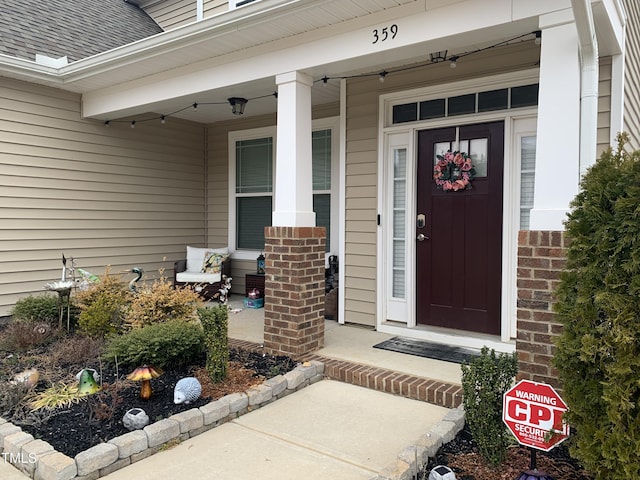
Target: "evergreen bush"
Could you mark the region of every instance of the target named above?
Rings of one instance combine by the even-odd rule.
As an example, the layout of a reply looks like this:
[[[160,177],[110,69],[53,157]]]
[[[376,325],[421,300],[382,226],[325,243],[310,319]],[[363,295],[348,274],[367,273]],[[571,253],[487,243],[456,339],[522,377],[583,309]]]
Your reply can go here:
[[[553,358],[563,385],[563,397],[570,408],[566,416],[570,425],[576,429],[571,451],[598,479],[623,480],[640,477],[640,150],[629,153],[623,150],[628,138],[625,134],[620,134],[616,151],[610,149],[602,155],[583,177],[580,191],[572,203],[566,226],[566,233],[570,241],[567,253],[567,269],[562,276],[556,294],[555,310],[564,327]]]
[[[130,300],[131,293],[125,289],[122,281],[119,276],[110,274],[110,270],[107,266],[105,274],[101,277],[99,282],[91,283],[87,290],[76,292],[74,301],[78,306],[80,313],[78,317],[78,329],[82,333],[95,338],[103,338],[111,334],[121,332],[123,323],[122,317],[124,308]]]
[[[187,322],[180,320],[173,320],[167,322],[148,325],[128,332],[110,339],[104,353],[104,357],[107,361],[114,362],[127,367],[136,368],[145,364],[164,369],[170,366],[184,366],[197,362],[201,358],[204,347],[204,333],[200,324]]]
[[[506,458],[507,448],[513,441],[512,437],[502,420],[503,395],[512,386],[518,370],[518,365],[516,353],[510,354],[502,353],[497,356],[494,350],[483,346],[480,356],[462,364],[463,404],[468,425],[482,457],[493,466],[499,466]]]
[[[199,308],[198,313],[204,330],[206,350],[206,369],[211,378],[215,383],[226,379],[229,358],[228,341],[228,309],[224,304],[209,308]]]
[[[130,302],[124,312],[123,319],[126,329],[140,328],[146,325],[174,320],[197,321],[199,316],[197,311],[201,301],[197,293],[188,288],[173,288],[172,283],[162,276],[150,283],[139,286],[135,295],[131,296]]]
[[[24,322],[32,324],[41,323],[45,323],[51,326],[58,326],[59,316],[59,301],[57,295],[42,294],[40,295],[31,295],[18,299],[10,313],[16,322]]]

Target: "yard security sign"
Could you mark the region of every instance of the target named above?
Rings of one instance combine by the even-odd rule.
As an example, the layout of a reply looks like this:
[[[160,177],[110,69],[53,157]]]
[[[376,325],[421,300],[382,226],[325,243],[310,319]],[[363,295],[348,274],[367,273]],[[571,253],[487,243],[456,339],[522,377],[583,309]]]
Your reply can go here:
[[[513,387],[503,394],[503,421],[520,444],[548,452],[569,436],[569,426],[563,420],[563,415],[568,409],[566,404],[552,386],[526,380],[522,380]]]

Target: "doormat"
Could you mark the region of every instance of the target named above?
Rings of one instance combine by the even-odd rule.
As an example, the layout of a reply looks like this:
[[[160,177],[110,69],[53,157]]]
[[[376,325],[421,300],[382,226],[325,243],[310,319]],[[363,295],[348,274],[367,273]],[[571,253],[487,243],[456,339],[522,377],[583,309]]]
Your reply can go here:
[[[375,348],[402,353],[460,364],[469,361],[475,357],[480,356],[480,352],[468,349],[407,338],[398,337],[394,337],[373,346]]]

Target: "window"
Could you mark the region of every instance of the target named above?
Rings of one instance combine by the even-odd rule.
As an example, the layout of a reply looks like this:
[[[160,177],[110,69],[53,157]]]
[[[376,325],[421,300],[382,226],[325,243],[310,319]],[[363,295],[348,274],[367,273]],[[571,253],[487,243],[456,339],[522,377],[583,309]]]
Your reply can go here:
[[[233,197],[229,202],[235,206],[235,212],[231,212],[230,229],[235,235],[235,240],[231,238],[230,245],[235,245],[234,251],[256,252],[264,249],[264,227],[271,225],[274,202],[274,195],[275,143],[275,127],[248,132],[236,132],[230,135],[232,169],[235,173],[235,184],[232,189]],[[332,205],[332,186],[333,162],[335,154],[333,128],[325,128],[312,131],[312,166],[313,208],[316,215],[316,225],[325,227],[327,236],[326,245],[327,252],[331,251],[331,225],[334,220],[331,215]]]
[[[520,162],[521,166],[520,173],[521,184],[520,193],[520,230],[528,230],[530,223],[530,212],[533,207],[534,197],[535,176],[536,136],[524,136],[520,138]]]
[[[537,106],[539,84],[528,85],[499,89],[443,98],[407,103],[401,103],[393,105],[391,111],[391,124],[397,124],[460,115],[525,107]]]
[[[312,132],[312,156],[313,194],[313,208],[316,215],[316,225],[326,227],[326,251],[330,252],[331,240],[331,199],[332,133],[332,129],[326,129]]]
[[[236,245],[238,249],[261,250],[264,246],[264,227],[271,224],[273,181],[273,137],[236,141],[236,183],[235,187],[236,199],[236,213],[238,221],[236,223]]]

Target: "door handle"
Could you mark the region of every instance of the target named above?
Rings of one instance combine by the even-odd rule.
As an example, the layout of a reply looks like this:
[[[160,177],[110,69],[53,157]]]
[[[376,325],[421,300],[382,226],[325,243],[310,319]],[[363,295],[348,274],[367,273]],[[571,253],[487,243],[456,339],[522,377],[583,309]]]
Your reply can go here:
[[[425,239],[428,240],[429,238],[429,237],[424,235],[424,234],[421,233],[417,235],[417,240],[421,242],[425,240]]]

